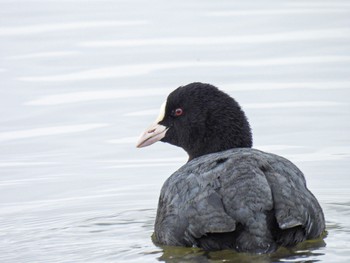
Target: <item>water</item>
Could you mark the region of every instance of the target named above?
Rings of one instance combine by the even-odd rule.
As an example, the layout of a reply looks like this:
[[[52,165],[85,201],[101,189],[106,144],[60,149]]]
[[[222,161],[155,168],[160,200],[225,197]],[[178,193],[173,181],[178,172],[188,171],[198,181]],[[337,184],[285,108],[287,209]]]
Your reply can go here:
[[[0,0],[0,104],[0,262],[292,262],[348,262],[350,258],[350,161],[350,69],[350,5],[346,0],[330,1],[197,1],[126,1]],[[195,81],[209,82],[228,92],[241,103],[253,127],[255,147],[282,155],[293,161],[304,171],[309,187],[317,197],[325,212],[328,234],[325,239],[305,243],[292,250],[282,249],[273,255],[255,256],[238,254],[228,251],[207,253],[193,248],[157,248],[151,240],[159,191],[166,178],[187,160],[182,149],[159,143],[144,149],[135,149],[136,138],[156,116],[159,107],[169,92],[178,86]]]

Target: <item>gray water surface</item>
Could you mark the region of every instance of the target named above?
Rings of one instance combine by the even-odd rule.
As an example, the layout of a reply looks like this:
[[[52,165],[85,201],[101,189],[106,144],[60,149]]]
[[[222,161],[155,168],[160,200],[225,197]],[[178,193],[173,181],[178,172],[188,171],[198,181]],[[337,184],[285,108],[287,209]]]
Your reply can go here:
[[[343,0],[272,1],[210,1],[188,0],[184,1],[60,0],[0,0],[0,242],[0,262],[312,262],[349,262],[350,258],[350,33],[350,2]],[[194,81],[213,83],[236,98],[248,115],[254,134],[254,147],[281,155],[296,163],[305,174],[309,187],[319,200],[325,212],[328,233],[326,239],[307,242],[293,249],[282,249],[271,255],[247,255],[226,251],[208,253],[193,248],[159,248],[152,243],[151,238],[160,188],[168,176],[186,162],[187,156],[181,149],[160,143],[144,149],[135,149],[136,138],[155,118],[159,107],[171,90]]]

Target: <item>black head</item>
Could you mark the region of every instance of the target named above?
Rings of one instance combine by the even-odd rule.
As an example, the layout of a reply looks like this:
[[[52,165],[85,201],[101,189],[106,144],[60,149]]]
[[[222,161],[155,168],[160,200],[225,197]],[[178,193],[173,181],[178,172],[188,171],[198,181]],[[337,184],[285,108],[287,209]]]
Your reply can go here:
[[[252,147],[252,136],[250,126],[244,113],[237,102],[232,98],[212,85],[197,82],[182,86],[170,93],[168,97],[165,105],[156,123],[141,136],[138,147],[147,146],[159,140],[178,146],[184,149],[189,155],[189,160],[203,155],[233,148]]]

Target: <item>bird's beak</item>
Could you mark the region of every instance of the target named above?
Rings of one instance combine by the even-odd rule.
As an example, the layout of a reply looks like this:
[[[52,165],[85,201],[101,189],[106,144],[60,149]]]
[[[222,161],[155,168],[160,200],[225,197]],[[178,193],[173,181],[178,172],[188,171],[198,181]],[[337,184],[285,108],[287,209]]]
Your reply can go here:
[[[139,148],[148,146],[162,139],[165,135],[168,129],[168,128],[164,126],[157,123],[156,123],[152,125],[141,134],[140,138],[139,138],[136,146]]]
[[[140,148],[148,146],[160,140],[164,137],[166,133],[169,128],[168,128],[158,123],[164,119],[165,113],[166,103],[164,102],[161,107],[159,115],[156,120],[155,123],[150,126],[146,131],[142,133],[139,139],[138,139],[136,147]]]

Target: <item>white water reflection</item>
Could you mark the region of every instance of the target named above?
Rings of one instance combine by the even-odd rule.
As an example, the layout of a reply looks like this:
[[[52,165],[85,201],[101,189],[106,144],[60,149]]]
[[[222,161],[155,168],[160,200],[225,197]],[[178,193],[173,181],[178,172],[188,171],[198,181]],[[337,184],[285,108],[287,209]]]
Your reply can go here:
[[[103,163],[125,164],[130,164],[137,163],[135,164],[148,163],[162,163],[177,162],[181,162],[186,161],[186,158],[174,157],[176,158],[148,158],[140,160],[138,159],[125,159],[119,160],[121,159],[113,160],[106,160],[100,161]]]
[[[254,148],[264,151],[269,152],[279,151],[283,150],[296,149],[300,149],[305,148],[305,146],[291,145],[257,145],[259,146],[254,146]]]
[[[0,168],[5,167],[22,167],[39,166],[44,166],[48,165],[57,164],[57,162],[17,162],[5,162],[0,160]],[[3,180],[2,183],[4,182]]]
[[[136,146],[136,142],[138,138],[139,137],[125,137],[123,138],[108,140],[107,143],[116,144],[135,144]]]
[[[243,104],[243,107],[249,109],[272,109],[277,108],[275,109],[284,108],[292,108],[313,107],[330,107],[346,105],[348,104],[332,101],[291,101],[293,102],[288,101],[286,102],[282,102],[274,103],[268,102],[270,103],[259,103]]]
[[[332,29],[316,30],[308,30],[284,32],[269,34],[230,36],[197,37],[175,37],[143,39],[118,40],[100,41],[87,41],[80,44],[83,47],[101,48],[110,47],[130,47],[153,46],[171,46],[196,45],[197,46],[208,45],[256,44],[282,42],[316,41],[318,40],[333,39],[350,39],[350,30],[347,28],[330,28]]]
[[[302,1],[291,1],[285,4],[288,6],[298,8],[303,7],[324,8],[331,8],[329,9],[336,8],[350,8],[350,3],[349,3],[345,1],[324,1],[320,0],[322,1],[306,1],[308,2]]]
[[[37,128],[30,129],[24,130],[17,130],[4,132],[0,132],[0,141],[6,141],[18,139],[21,139],[37,137],[62,134],[77,133],[91,130],[108,126],[110,124],[102,123],[94,123],[90,124],[70,125],[57,126]]]
[[[136,159],[132,159],[112,160],[106,160],[101,162],[104,163],[106,168],[111,168],[116,169],[127,168],[138,167],[136,168],[149,167],[175,167],[174,169],[183,165],[183,164],[187,162],[186,156],[184,154],[184,157],[178,158],[160,158],[144,159],[140,160]]]
[[[154,115],[152,116],[157,116],[157,114],[159,111],[159,109],[148,109],[146,110],[138,111],[134,112],[130,112],[123,115],[126,116],[149,116]]]
[[[176,69],[196,67],[198,68],[203,67],[254,67],[277,66],[304,65],[314,64],[350,62],[350,56],[306,56],[304,57],[289,57],[275,58],[255,59],[251,59],[228,61],[180,61],[164,63],[141,64],[137,65],[131,65],[115,67],[108,67],[71,73],[58,75],[46,76],[35,76],[21,77],[18,79],[22,81],[39,82],[77,81],[103,79],[112,79],[116,78],[140,76],[149,74],[156,71],[171,69]]]
[[[334,13],[340,13],[338,14],[345,13],[345,14],[350,11],[349,10],[342,8],[303,8],[305,9],[299,8],[295,9],[290,8],[286,9],[278,9],[256,10],[252,10],[218,11],[214,11],[206,13],[205,15],[209,16],[220,17],[243,16],[269,16],[274,15],[278,16],[291,15],[305,15],[303,14],[311,15],[313,14],[316,15]]]
[[[47,177],[31,178],[15,180],[2,180],[0,183],[0,187],[6,188],[6,187],[10,186],[14,186],[26,184],[35,183],[42,182],[40,183],[45,183],[49,181],[52,182],[57,181],[55,182],[59,181],[59,177],[55,176],[45,176]],[[41,165],[45,166],[48,165],[55,164],[57,163],[53,163],[43,162],[41,163],[37,163],[34,165]],[[19,166],[22,166],[22,163],[19,163]],[[1,164],[0,167],[3,167]],[[26,163],[25,166],[27,166]]]
[[[44,96],[37,99],[25,102],[25,105],[39,106],[50,105],[57,105],[103,100],[108,100],[128,98],[142,97],[163,96],[167,95],[164,88],[157,88],[131,89],[124,89],[84,91],[50,95]],[[339,89],[350,89],[350,82],[302,82],[298,83],[236,83],[219,85],[224,91],[248,91],[271,90],[298,89],[332,89],[330,90]],[[289,103],[300,103],[294,106],[307,106],[316,105],[323,106],[342,105],[344,103],[324,101],[325,102],[320,101],[318,102],[302,102],[276,103],[265,103],[267,107],[288,107],[293,106]],[[126,113],[125,116],[146,116],[155,114],[159,109],[148,109],[142,111]],[[246,106],[251,108],[262,106],[265,104],[252,104]]]
[[[350,158],[349,147],[330,147],[328,148],[324,148],[321,150],[307,153],[289,154],[285,154],[284,157],[298,163],[307,162],[326,161],[347,160]]]
[[[314,150],[306,149],[305,146],[287,145],[258,145],[253,147],[263,151],[275,153],[283,153],[283,157],[284,157],[296,163],[310,162],[339,160],[346,159],[350,158],[349,147],[327,147],[320,150]],[[287,153],[288,150],[293,150],[295,153]]]
[[[76,51],[53,51],[49,52],[45,52],[33,53],[18,55],[12,56],[7,58],[10,59],[20,60],[23,59],[33,59],[52,58],[56,57],[60,58],[66,56],[72,56],[80,54],[80,52]]]
[[[53,105],[68,104],[72,103],[92,101],[101,100],[120,99],[124,98],[145,97],[158,95],[165,94],[164,89],[160,89],[154,88],[156,89],[133,89],[132,92],[128,89],[109,90],[93,91],[86,91],[69,93],[63,94],[51,95],[47,96],[31,101],[25,103],[25,105]]]
[[[220,86],[225,90],[230,91],[246,91],[269,90],[300,89],[306,90],[307,89],[312,89],[316,90],[321,89],[321,90],[326,89],[334,90],[335,89],[350,89],[350,82],[346,81],[342,82],[335,81],[329,82],[281,82],[277,83],[269,82],[263,83],[265,82],[249,83],[240,83],[224,84]]]
[[[64,23],[50,24],[46,24],[28,25],[22,26],[0,27],[0,36],[21,36],[29,34],[33,34],[50,33],[58,31],[76,30],[83,29],[99,28],[128,26],[143,25],[148,24],[148,21],[138,21],[140,20],[132,21],[103,21],[88,21],[80,22]]]
[[[140,168],[165,167],[176,167],[174,168],[181,166],[181,164],[183,164],[186,162],[180,163],[169,162],[166,162],[162,163],[140,163],[124,164],[108,165],[107,164],[105,168],[113,169],[132,168]]]

